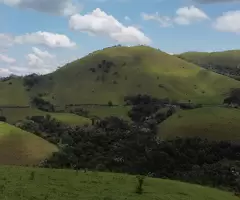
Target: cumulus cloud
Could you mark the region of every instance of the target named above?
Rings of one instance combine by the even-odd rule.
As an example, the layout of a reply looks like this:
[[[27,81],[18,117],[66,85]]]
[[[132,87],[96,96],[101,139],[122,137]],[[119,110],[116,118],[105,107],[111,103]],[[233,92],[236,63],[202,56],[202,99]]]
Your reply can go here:
[[[230,11],[225,13],[221,16],[217,18],[213,24],[213,26],[216,30],[224,32],[240,33],[240,10],[238,11]]]
[[[72,42],[66,35],[48,32],[37,31],[39,32],[29,33],[28,33],[24,35],[17,36],[14,38],[14,42],[20,44],[24,44],[41,45],[45,45],[52,48],[62,47],[65,48],[71,48],[76,46],[76,43]]]
[[[26,59],[28,64],[28,66],[36,68],[47,69],[52,69],[52,67],[56,67],[54,65],[56,61],[54,58],[55,58],[55,55],[50,54],[48,51],[44,51],[39,49],[40,48],[33,47],[32,50],[33,52],[26,55]]]
[[[0,67],[0,77],[5,77],[10,75],[11,73],[9,69],[3,68]]]
[[[150,14],[142,13],[141,15],[144,20],[147,21],[151,20],[156,21],[160,24],[161,27],[167,27],[172,26],[172,20],[171,18],[167,16],[162,16],[158,14],[160,13],[156,12],[155,14]]]
[[[0,50],[8,47],[12,45],[13,43],[13,37],[7,34],[1,33],[0,34]]]
[[[127,21],[131,21],[130,17],[126,16],[123,18]]]
[[[3,62],[9,64],[15,63],[17,61],[15,59],[8,56],[9,55],[0,54],[0,62]]]
[[[112,16],[97,8],[91,13],[84,15],[76,14],[72,16],[71,17],[69,21],[69,25],[72,30],[80,31],[82,32],[86,32],[92,35],[98,35],[107,36],[116,41],[119,43],[130,44],[149,44],[151,41],[145,34],[135,27],[131,26],[125,26]]]
[[[2,3],[6,5],[21,8],[26,9],[30,9],[35,10],[41,12],[49,13],[57,15],[71,15],[78,12],[78,6],[72,2],[72,0],[28,0],[0,0],[0,3]]]
[[[195,6],[192,6],[188,7],[184,7],[180,8],[176,11],[176,15],[177,15],[175,19],[174,19],[177,24],[186,25],[191,24],[191,23],[200,21],[205,20],[210,18],[204,12],[198,8],[195,7]]]
[[[236,2],[240,2],[240,0],[193,0],[196,2],[205,4],[218,3],[223,3]]]
[[[209,19],[209,18],[205,12],[194,6],[189,6],[191,7],[184,7],[177,9],[176,14],[174,17],[164,16],[159,15],[159,13],[151,14],[142,13],[142,16],[143,20],[147,21],[151,20],[156,21],[160,24],[161,27],[170,27],[174,25],[172,24],[185,25],[189,25],[193,23],[198,22]]]
[[[43,51],[36,47],[33,47],[32,49],[35,55],[39,56],[37,57],[46,58],[53,58],[56,56],[51,54],[47,51]]]

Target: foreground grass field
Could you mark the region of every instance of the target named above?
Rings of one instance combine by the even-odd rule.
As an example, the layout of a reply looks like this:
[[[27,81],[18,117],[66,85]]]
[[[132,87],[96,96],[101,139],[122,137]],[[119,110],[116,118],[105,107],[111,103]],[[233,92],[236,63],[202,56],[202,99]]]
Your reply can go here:
[[[140,195],[135,193],[135,189],[137,184],[137,180],[135,176],[131,176],[127,175],[106,173],[90,172],[85,173],[81,172],[76,173],[75,171],[65,170],[38,169],[15,167],[0,167],[0,172],[1,176],[0,183],[0,199],[15,200],[76,200],[80,199],[85,200],[239,200],[239,198],[230,193],[211,188],[174,181],[148,178],[146,178],[143,188],[144,189],[144,193]]]
[[[34,165],[39,164],[39,162],[49,157],[54,152],[58,150],[56,146],[37,136],[31,133],[22,130],[14,126],[1,122],[0,123],[0,164],[15,165]]]
[[[42,115],[43,116],[47,115],[47,114],[60,121],[69,125],[79,125],[90,124],[91,122],[91,120],[87,118],[83,117],[70,113],[54,113],[46,112],[33,108],[3,108],[2,110],[2,114],[7,117],[7,122],[13,124],[20,120],[23,120],[28,116]]]
[[[204,107],[206,108],[201,108],[190,110],[183,110],[178,112],[159,125],[159,136],[164,139],[172,138],[178,136],[188,137],[195,136],[216,140],[229,140],[237,142],[240,142],[240,109],[229,108],[213,107]]]

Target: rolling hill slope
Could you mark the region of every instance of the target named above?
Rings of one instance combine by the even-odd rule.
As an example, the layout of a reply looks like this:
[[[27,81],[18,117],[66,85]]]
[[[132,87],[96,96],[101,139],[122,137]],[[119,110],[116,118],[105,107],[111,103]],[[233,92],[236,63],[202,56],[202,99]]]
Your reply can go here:
[[[177,56],[189,62],[196,64],[205,68],[210,69],[219,73],[227,75],[232,77],[233,78],[240,80],[240,50],[228,50],[230,51],[217,52],[213,52],[209,53],[205,52],[188,52],[178,55]]]
[[[49,157],[54,152],[58,150],[56,146],[33,134],[22,130],[18,128],[8,124],[0,122],[0,164],[9,165],[34,165],[39,164],[39,162]]]
[[[240,109],[234,109],[215,107],[204,107],[206,108],[201,108],[190,110],[183,110],[176,113],[165,121],[159,125],[159,137],[163,139],[170,139],[178,136],[183,137],[195,137],[195,136],[209,139],[214,140],[228,140],[236,142],[240,142],[240,123],[239,125],[240,117]]]
[[[109,100],[116,104],[123,103],[124,96],[131,94],[146,93],[161,98],[167,97],[173,99],[185,101],[189,100],[200,103],[221,103],[225,94],[232,88],[240,87],[240,83],[227,77],[203,69],[193,64],[150,47],[142,46],[137,46],[133,47],[114,47],[94,52],[83,58],[70,63],[56,71],[50,74],[40,77],[40,80],[28,91],[24,90],[21,78],[14,80],[10,86],[9,81],[0,83],[0,104],[20,104],[25,105],[28,103],[31,96],[36,96],[41,93],[43,98],[59,105],[86,103],[100,103],[107,104]],[[15,91],[17,91],[18,97],[16,95]]]
[[[41,115],[42,116],[51,115],[51,117],[56,119],[56,120],[60,121],[69,125],[78,125],[91,124],[91,120],[87,118],[70,113],[56,112],[57,113],[51,112],[45,112],[41,110],[34,108],[2,108],[1,111],[1,113],[7,118],[7,122],[11,124],[14,124],[20,120],[22,120],[26,119],[26,117],[36,116],[37,114],[37,116]]]
[[[135,176],[121,174],[90,172],[86,173],[67,170],[61,170],[39,169],[15,167],[0,167],[0,172],[4,178],[0,179],[0,184],[5,187],[1,188],[0,198],[11,200],[22,199],[26,200],[37,199],[62,200],[74,200],[78,199],[91,200],[141,200],[191,200],[238,200],[239,198],[231,193],[222,191],[215,189],[175,181],[158,179],[146,178],[143,185],[144,193],[140,195],[135,192],[137,184],[137,180]]]
[[[95,52],[83,58],[72,63],[68,64],[55,72],[44,77],[42,81],[31,90],[37,93],[47,93],[46,98],[58,104],[75,103],[106,103],[111,100],[114,103],[122,103],[124,96],[131,94],[145,93],[162,98],[167,97],[173,99],[197,102],[218,103],[222,102],[223,96],[232,88],[240,87],[240,83],[231,79],[203,69],[195,65],[155,49],[143,46],[137,46],[135,47],[121,47],[107,48],[103,50]]]

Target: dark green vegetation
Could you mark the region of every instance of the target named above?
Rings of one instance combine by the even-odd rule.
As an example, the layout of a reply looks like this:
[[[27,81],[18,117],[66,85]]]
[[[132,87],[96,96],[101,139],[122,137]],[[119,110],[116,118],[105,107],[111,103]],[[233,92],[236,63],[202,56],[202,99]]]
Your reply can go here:
[[[212,142],[198,138],[180,139],[180,138],[168,141],[162,141],[157,138],[156,120],[163,120],[164,116],[145,120],[140,123],[130,123],[114,117],[107,118],[96,122],[94,126],[71,128],[50,118],[34,117],[31,123],[27,122],[21,125],[21,128],[28,130],[57,145],[61,149],[50,158],[41,163],[41,166],[55,168],[87,169],[101,171],[107,171],[134,174],[140,174],[149,176],[174,179],[216,187],[220,187],[229,190],[236,191],[240,190],[238,170],[240,166],[239,159],[240,146],[226,142]],[[143,111],[142,115],[146,114]]]
[[[155,199],[162,200],[203,200],[207,199],[216,200],[238,200],[239,198],[230,193],[211,188],[174,181],[148,178],[145,179],[143,185],[143,191],[142,195],[135,192],[138,180],[135,176],[109,173],[87,172],[88,173],[66,170],[40,169],[13,167],[0,167],[1,178],[0,181],[0,199],[15,200],[30,200],[34,199],[39,200],[75,200],[79,199],[90,200],[151,200]]]
[[[41,138],[36,136],[33,134],[22,130],[18,128],[2,122],[0,122],[0,164],[24,165],[37,165],[44,159],[50,158],[52,153],[58,151],[56,146]]]
[[[240,80],[240,51],[238,50],[229,50],[231,51],[215,52],[208,53],[206,52],[187,52],[179,55],[177,56],[189,62],[193,63],[202,67],[208,69],[215,71],[215,72],[229,76],[238,80]]]

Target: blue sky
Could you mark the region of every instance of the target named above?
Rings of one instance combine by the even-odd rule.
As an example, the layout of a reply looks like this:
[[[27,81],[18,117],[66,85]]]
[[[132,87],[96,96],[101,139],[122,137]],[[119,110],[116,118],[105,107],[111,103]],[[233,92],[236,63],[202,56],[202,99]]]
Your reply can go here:
[[[95,50],[110,46],[117,44],[128,45],[146,44],[170,53],[179,53],[187,51],[218,51],[232,49],[240,49],[240,1],[234,0],[137,0],[0,0],[0,76],[5,76],[12,73],[19,74],[26,74],[35,72],[40,73],[47,73],[66,63],[83,56]]]

